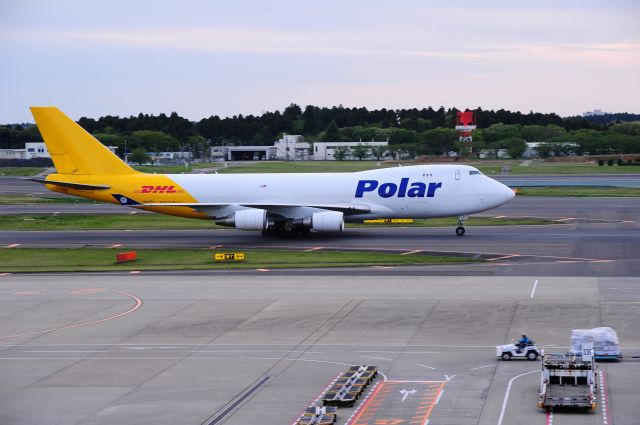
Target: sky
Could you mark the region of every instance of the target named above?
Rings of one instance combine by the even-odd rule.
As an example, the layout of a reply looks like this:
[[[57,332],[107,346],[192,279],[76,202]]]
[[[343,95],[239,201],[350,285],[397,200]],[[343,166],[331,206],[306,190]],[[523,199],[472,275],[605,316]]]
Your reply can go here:
[[[256,114],[285,108],[288,104],[380,108],[446,107],[496,109],[558,113],[563,116],[578,115],[589,110],[640,113],[640,0],[580,1],[377,1],[183,0],[179,1],[109,0],[0,0],[0,123],[33,122],[28,106],[56,105],[72,118],[167,113],[174,111],[194,121],[213,115],[225,116]]]

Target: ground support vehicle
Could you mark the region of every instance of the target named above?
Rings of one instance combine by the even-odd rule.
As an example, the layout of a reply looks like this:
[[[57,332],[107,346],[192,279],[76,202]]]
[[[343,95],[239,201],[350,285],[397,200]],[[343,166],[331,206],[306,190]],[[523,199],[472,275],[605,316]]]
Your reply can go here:
[[[589,412],[596,407],[596,380],[597,376],[596,365],[594,359],[584,360],[581,355],[567,354],[545,354],[542,359],[542,371],[539,398],[539,407],[547,409],[577,409]]]
[[[513,358],[525,358],[528,360],[533,361],[543,354],[543,351],[537,347],[533,341],[531,341],[524,346],[521,350],[516,343],[507,344],[498,346],[496,346],[496,355],[497,357],[507,361]]]

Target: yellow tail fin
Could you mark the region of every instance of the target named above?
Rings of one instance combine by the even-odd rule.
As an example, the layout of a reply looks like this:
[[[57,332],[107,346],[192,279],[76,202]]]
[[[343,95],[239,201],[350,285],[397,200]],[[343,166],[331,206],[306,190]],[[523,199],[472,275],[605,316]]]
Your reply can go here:
[[[58,174],[91,175],[95,174],[112,175],[133,174],[137,172],[130,167],[76,123],[55,107],[30,107],[31,111],[56,168]]]

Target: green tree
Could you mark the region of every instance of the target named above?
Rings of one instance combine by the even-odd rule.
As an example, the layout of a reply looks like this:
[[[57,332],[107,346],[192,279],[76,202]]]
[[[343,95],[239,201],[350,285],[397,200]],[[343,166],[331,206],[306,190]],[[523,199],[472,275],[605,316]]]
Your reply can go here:
[[[375,145],[377,146],[371,146],[370,149],[372,155],[378,160],[379,160],[387,155],[388,150],[388,146],[381,145],[379,146]]]
[[[141,165],[145,163],[148,163],[152,160],[143,148],[137,148],[135,149],[134,149],[129,157],[129,161]]]
[[[324,129],[324,134],[322,140],[327,142],[334,141],[340,141],[341,139],[340,135],[340,131],[335,120],[332,120],[327,126],[325,130]]]
[[[355,146],[352,150],[352,155],[358,159],[358,160],[362,160],[368,156],[370,148],[366,145],[359,143],[359,144]]]
[[[489,142],[494,142],[513,137],[520,137],[520,126],[516,125],[507,125],[500,123],[491,125],[489,128],[484,129],[483,133],[486,141]]]
[[[504,148],[506,148],[511,158],[521,158],[523,154],[526,149],[526,144],[524,139],[517,137],[513,137],[511,138],[505,139],[500,142]]]
[[[142,130],[136,131],[131,134],[131,142],[133,147],[139,147],[149,151],[177,151],[179,147],[179,142],[173,137],[161,131]]]
[[[334,150],[334,155],[333,155],[335,159],[341,161],[345,159],[349,155],[350,149],[348,146],[340,145],[342,146],[337,146]]]

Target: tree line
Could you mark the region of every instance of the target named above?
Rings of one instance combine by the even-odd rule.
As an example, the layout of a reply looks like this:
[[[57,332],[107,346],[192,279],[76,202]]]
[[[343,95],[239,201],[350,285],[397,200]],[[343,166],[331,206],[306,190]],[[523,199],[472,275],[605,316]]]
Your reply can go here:
[[[442,155],[452,151],[464,153],[469,146],[459,144],[457,131],[453,128],[458,110],[454,108],[379,109],[307,106],[303,109],[292,103],[282,111],[266,112],[259,116],[253,115],[226,117],[212,116],[194,122],[180,116],[176,113],[155,115],[143,114],[127,117],[107,116],[96,119],[83,117],[77,122],[106,145],[117,146],[119,155],[138,149],[150,152],[175,151],[191,151],[198,158],[212,145],[270,145],[284,134],[303,134],[307,141],[389,141],[390,150],[409,156],[422,155]],[[496,111],[477,108],[475,112],[478,129],[473,132],[474,150],[485,149],[495,150],[507,149],[512,157],[520,157],[525,149],[525,142],[539,142],[538,149],[542,156],[579,154],[640,153],[640,124],[632,122],[608,121],[602,117],[561,117],[556,114],[514,112],[502,109]],[[0,125],[0,148],[23,148],[25,142],[42,140],[34,125]],[[640,120],[640,115],[628,114],[614,114],[611,119]]]

